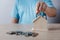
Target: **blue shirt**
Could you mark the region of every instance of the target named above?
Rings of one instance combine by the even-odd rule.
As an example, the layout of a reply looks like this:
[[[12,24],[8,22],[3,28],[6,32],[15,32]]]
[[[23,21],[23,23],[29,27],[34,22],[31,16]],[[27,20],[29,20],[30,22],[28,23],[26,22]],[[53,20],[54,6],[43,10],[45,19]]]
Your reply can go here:
[[[19,23],[22,24],[29,24],[33,23],[33,21],[36,17],[36,11],[35,13],[36,9],[36,3],[40,0],[15,0],[15,3],[12,10],[12,18],[14,18],[19,19]],[[48,6],[49,7],[54,7],[51,1],[52,0],[43,0],[43,2],[45,2]],[[44,16],[45,15],[42,11],[40,14],[40,15]]]

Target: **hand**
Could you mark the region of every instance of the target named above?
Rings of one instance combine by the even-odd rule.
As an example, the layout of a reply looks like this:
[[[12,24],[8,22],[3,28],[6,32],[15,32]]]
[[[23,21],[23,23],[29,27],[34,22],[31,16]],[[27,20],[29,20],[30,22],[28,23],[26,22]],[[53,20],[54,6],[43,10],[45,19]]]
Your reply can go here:
[[[44,2],[38,2],[36,8],[36,12],[37,14],[41,12],[42,10],[44,12],[46,10],[47,6]]]

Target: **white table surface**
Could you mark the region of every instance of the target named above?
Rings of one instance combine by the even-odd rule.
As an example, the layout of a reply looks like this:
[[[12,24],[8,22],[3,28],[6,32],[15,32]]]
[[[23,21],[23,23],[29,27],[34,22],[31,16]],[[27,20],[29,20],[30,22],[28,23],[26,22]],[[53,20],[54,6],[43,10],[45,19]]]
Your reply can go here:
[[[24,31],[22,30],[26,31],[29,30],[27,31],[31,31],[31,28],[34,26],[30,25],[24,25],[12,24],[9,24],[5,25],[0,25],[0,40],[60,40],[60,30],[58,29],[45,31],[35,31],[39,33],[40,34],[36,37],[28,37],[22,36],[10,35],[6,34],[6,32],[13,31],[21,30]],[[55,27],[60,27],[60,24],[49,24],[48,27],[52,27],[55,28],[53,27],[57,28]],[[28,26],[28,27],[27,28],[27,26]]]

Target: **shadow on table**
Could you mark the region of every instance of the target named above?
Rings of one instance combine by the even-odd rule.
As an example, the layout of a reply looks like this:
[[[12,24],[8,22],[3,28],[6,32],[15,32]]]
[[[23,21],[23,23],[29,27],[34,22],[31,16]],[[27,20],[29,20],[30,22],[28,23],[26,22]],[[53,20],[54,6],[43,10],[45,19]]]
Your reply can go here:
[[[60,28],[50,28],[47,30],[60,30]]]

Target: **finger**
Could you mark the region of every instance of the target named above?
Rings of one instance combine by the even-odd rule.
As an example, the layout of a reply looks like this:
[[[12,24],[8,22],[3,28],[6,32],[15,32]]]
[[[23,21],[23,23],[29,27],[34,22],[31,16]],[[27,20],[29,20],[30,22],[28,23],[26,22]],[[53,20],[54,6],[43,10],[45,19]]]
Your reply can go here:
[[[36,8],[36,12],[38,15],[39,12],[40,2],[38,2]]]
[[[41,2],[40,5],[39,10],[42,11],[43,9],[44,2]]]
[[[37,5],[37,10],[39,10],[40,4],[40,2],[38,2]]]
[[[46,10],[47,6],[44,2],[42,10],[44,12]]]

